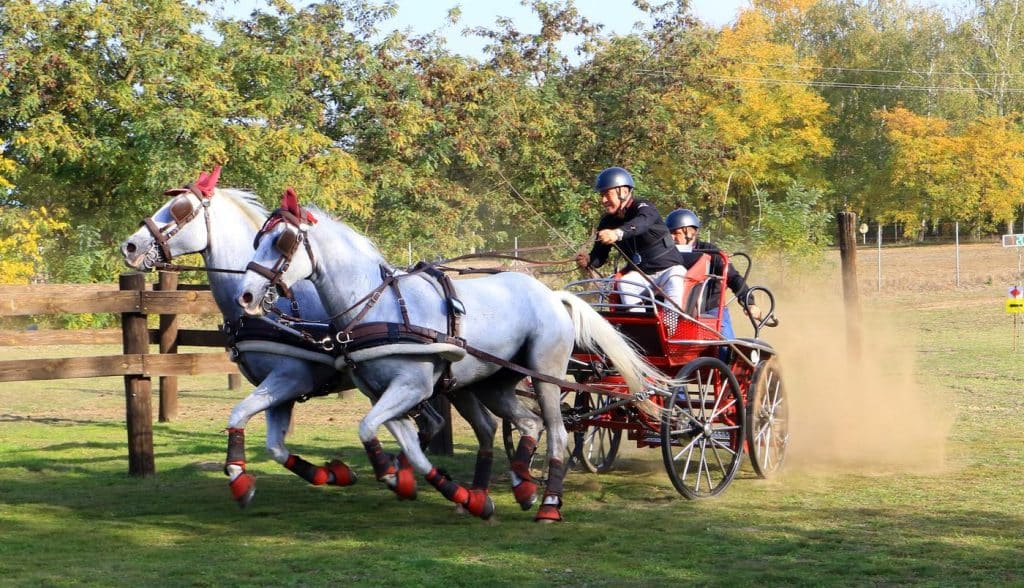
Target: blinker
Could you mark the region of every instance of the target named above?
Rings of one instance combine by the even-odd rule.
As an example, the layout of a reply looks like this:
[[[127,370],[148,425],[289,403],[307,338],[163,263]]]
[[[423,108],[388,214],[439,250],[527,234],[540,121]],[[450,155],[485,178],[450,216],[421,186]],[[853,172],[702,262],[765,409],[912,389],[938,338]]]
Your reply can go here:
[[[300,232],[290,226],[286,226],[285,230],[280,233],[275,240],[274,245],[275,250],[287,259],[291,259],[302,240]]]
[[[185,195],[179,195],[172,200],[169,209],[170,214],[174,221],[180,225],[187,221],[193,215],[194,209],[193,203],[189,197]]]

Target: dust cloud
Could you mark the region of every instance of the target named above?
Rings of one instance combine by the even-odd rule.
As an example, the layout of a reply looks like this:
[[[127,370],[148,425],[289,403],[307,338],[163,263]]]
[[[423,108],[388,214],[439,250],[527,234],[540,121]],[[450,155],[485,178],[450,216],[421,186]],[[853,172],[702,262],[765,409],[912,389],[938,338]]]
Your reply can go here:
[[[933,391],[923,390],[914,376],[915,334],[891,319],[896,311],[862,310],[860,360],[850,353],[843,300],[834,285],[804,283],[798,291],[778,292],[780,327],[762,330],[762,337],[777,349],[790,402],[790,443],[785,470],[808,472],[850,472],[872,474],[937,472],[945,468],[945,442],[954,417],[950,402]]]

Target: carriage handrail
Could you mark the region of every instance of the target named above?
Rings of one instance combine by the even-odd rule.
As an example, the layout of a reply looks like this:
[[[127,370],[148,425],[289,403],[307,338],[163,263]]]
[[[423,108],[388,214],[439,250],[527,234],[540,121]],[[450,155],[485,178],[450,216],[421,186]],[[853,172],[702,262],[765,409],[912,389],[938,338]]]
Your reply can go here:
[[[752,368],[755,364],[741,348],[755,349],[766,352],[775,353],[773,348],[748,341],[736,339],[728,339],[718,330],[685,313],[681,313],[675,308],[652,296],[646,286],[633,281],[623,280],[610,277],[589,278],[571,282],[565,286],[566,290],[574,291],[576,295],[586,301],[597,310],[628,312],[637,308],[648,310],[660,309],[663,313],[670,312],[677,314],[680,320],[689,321],[706,331],[716,336],[718,340],[686,339],[666,338],[665,343],[676,345],[684,345],[705,346],[713,344],[727,347]],[[640,293],[629,294],[642,302],[639,304],[610,303],[604,298],[613,293],[621,292],[616,286],[616,282],[646,287]],[[766,318],[771,317],[774,310],[774,298],[768,290],[761,286],[755,286],[750,290],[764,290],[769,296],[771,303]],[[754,323],[756,339],[759,334],[759,326]],[[712,279],[721,279],[716,275],[712,275]],[[589,300],[595,297],[600,297],[597,301]],[[760,326],[765,326],[763,319]]]
[[[611,277],[585,279],[571,282],[565,286],[565,290],[570,290],[577,296],[584,299],[597,310],[605,309],[610,310],[623,309],[628,312],[640,308],[647,310],[661,309],[663,312],[668,311],[681,315],[688,320],[697,321],[694,317],[684,312],[680,313],[676,307],[658,299],[650,293],[649,285],[633,281],[618,279]],[[643,288],[638,292],[627,295],[639,300],[640,304],[614,303],[602,300],[592,302],[588,298],[597,297],[605,297],[615,293],[622,294],[621,290],[615,287],[616,283],[637,286]],[[592,284],[598,287],[591,289],[583,289]]]

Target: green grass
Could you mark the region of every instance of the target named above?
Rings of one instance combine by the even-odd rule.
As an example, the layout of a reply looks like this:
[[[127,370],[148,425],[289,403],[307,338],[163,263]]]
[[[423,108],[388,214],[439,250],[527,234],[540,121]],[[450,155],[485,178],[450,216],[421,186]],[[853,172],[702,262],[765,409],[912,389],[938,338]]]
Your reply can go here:
[[[914,361],[919,384],[952,412],[944,468],[931,472],[823,471],[799,467],[772,481],[757,480],[746,466],[726,493],[710,501],[686,502],[671,487],[656,451],[627,453],[613,472],[599,477],[575,471],[567,478],[563,525],[538,525],[512,501],[503,457],[495,458],[496,524],[455,515],[449,504],[421,481],[418,501],[401,503],[374,481],[354,431],[364,400],[328,397],[300,405],[289,447],[313,462],[342,456],[360,474],[359,484],[349,488],[311,487],[270,461],[263,450],[263,419],[257,416],[247,429],[249,468],[257,477],[257,497],[246,511],[233,504],[221,468],[227,440],[223,430],[231,406],[241,394],[225,391],[223,378],[182,378],[181,419],[153,425],[158,476],[144,479],[128,477],[122,382],[118,378],[0,384],[0,585],[57,585],[219,586],[224,585],[566,585],[611,586],[664,584],[705,585],[1024,585],[1024,498],[1020,489],[1023,351],[1010,351],[1012,324],[992,296],[966,293],[953,308],[929,309],[908,298],[883,301],[901,310],[895,329],[917,339]],[[460,426],[455,457],[436,460],[463,481],[472,478],[474,441]]]

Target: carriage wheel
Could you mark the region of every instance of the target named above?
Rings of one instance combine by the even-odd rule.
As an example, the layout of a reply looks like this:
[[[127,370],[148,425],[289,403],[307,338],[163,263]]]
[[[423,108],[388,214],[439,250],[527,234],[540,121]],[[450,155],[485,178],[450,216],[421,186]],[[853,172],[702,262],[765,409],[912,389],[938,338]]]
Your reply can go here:
[[[675,488],[689,500],[714,496],[726,489],[739,469],[743,453],[745,412],[737,381],[729,368],[717,358],[702,357],[685,364],[675,378],[681,383],[671,391],[661,423],[661,444],[665,467]]]
[[[758,476],[768,478],[778,471],[783,464],[789,440],[788,421],[788,400],[776,358],[771,358],[756,367],[748,394],[747,419],[747,434],[751,465]]]
[[[577,455],[587,470],[592,473],[605,473],[612,469],[620,446],[622,434],[622,429],[612,429],[599,426],[589,426],[582,432],[573,433],[575,446],[578,450]],[[603,408],[614,401],[607,396],[587,393],[578,393],[575,402],[578,412],[589,412],[590,410]]]

